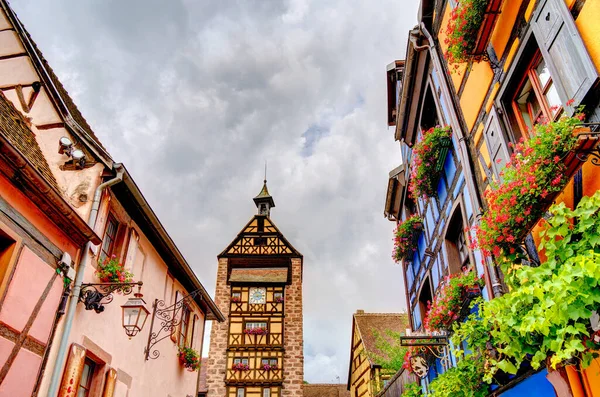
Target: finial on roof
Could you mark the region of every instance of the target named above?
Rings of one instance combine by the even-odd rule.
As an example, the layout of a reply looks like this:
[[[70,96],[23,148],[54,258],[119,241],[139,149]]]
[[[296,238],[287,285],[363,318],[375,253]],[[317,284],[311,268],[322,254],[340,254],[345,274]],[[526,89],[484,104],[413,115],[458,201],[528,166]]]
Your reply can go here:
[[[258,215],[266,215],[268,218],[270,215],[270,209],[276,206],[272,197],[269,193],[267,186],[266,173],[266,161],[265,164],[265,177],[262,189],[258,195],[253,199],[258,209]]]

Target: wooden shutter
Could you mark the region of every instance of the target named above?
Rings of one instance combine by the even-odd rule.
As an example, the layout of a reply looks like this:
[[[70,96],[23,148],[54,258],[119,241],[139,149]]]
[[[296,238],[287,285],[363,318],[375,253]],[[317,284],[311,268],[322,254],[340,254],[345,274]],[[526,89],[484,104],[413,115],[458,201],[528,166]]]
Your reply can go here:
[[[102,397],[113,397],[116,384],[117,376],[117,371],[113,368],[111,368],[107,371],[106,376],[106,380]]]
[[[491,169],[498,181],[499,179],[499,174],[505,164],[509,161],[510,157],[507,145],[507,140],[505,139],[495,107],[492,107],[487,120],[484,130],[485,141],[487,145],[491,159]]]
[[[174,319],[176,323],[181,317],[182,313],[182,309],[180,309],[178,313],[177,311],[177,307],[176,303],[177,303],[180,297],[180,295],[179,291],[176,291],[175,296],[175,300],[171,303],[174,305],[173,314],[173,319]],[[173,328],[171,335],[171,340],[176,343],[178,342],[179,327],[180,325],[177,326]]]
[[[193,348],[194,348],[194,340],[196,329],[196,323],[198,319],[198,317],[194,312],[193,317],[191,320],[191,326],[189,332],[189,338],[188,347]]]
[[[598,79],[598,73],[589,55],[568,8],[563,0],[542,0],[539,5],[531,24],[541,52],[547,64],[566,112],[571,115],[575,109]],[[573,105],[568,107],[565,103],[571,99],[575,100]]]
[[[85,362],[86,354],[86,350],[83,346],[73,343],[70,348],[68,358],[66,363],[60,388],[58,393],[58,397],[73,397],[77,395],[78,390]]]

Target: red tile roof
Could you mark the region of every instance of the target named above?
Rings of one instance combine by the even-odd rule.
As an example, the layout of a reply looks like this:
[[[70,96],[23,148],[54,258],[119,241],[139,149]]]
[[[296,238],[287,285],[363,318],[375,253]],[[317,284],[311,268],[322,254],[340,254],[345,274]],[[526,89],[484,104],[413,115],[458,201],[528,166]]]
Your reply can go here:
[[[360,311],[354,314],[354,319],[367,353],[369,360],[372,360],[368,353],[373,353],[379,355],[386,356],[376,348],[376,334],[380,335],[392,343],[393,338],[386,334],[389,332],[400,333],[404,334],[407,328],[409,328],[408,314],[402,313],[365,313]]]
[[[11,144],[15,149],[19,151],[55,190],[60,191],[56,179],[52,173],[36,139],[26,120],[22,115],[4,95],[1,91],[0,94],[0,132]]]
[[[255,282],[278,283],[285,283],[288,278],[288,268],[238,268],[231,270],[230,281],[233,282]]]
[[[350,393],[347,389],[347,386],[344,384],[303,384],[303,397],[350,397]]]

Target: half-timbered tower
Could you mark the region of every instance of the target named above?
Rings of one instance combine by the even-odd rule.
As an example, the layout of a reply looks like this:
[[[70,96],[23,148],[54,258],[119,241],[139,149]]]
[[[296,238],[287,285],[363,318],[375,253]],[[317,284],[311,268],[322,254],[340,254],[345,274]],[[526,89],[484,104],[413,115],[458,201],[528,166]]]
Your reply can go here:
[[[219,308],[229,319],[224,323],[216,324],[212,327],[207,376],[208,397],[259,397],[302,396],[303,365],[302,288],[302,255],[290,244],[271,220],[270,213],[275,204],[267,189],[266,179],[262,190],[254,199],[258,211],[233,241],[218,257],[218,269],[216,289],[216,301]]]

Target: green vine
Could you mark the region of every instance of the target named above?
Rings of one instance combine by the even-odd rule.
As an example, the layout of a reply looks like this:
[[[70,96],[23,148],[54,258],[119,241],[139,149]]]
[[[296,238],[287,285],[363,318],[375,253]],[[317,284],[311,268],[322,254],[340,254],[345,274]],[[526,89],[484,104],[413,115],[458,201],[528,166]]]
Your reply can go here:
[[[404,357],[407,351],[407,347],[400,346],[400,339],[401,333],[388,330],[385,331],[383,336],[378,330],[373,329],[372,332],[375,339],[375,345],[376,351],[369,351],[367,354],[370,359],[382,367],[382,372],[392,374],[401,369],[404,361]]]
[[[413,382],[406,385],[405,384],[404,390],[401,396],[402,397],[421,397],[423,396],[422,389],[421,385],[417,382]]]
[[[594,196],[583,198],[575,210],[568,209],[563,202],[550,208],[551,217],[546,221],[546,228],[540,234],[542,240],[539,248],[547,259],[538,267],[521,266],[512,255],[500,257],[510,292],[480,305],[480,319],[470,319],[455,328],[454,343],[466,340],[470,348],[485,360],[485,381],[490,382],[499,370],[512,374],[516,373],[523,362],[530,362],[533,369],[538,369],[545,361],[552,369],[576,361],[585,369],[597,355],[594,351],[600,347],[593,342],[590,321],[591,314],[600,307],[600,190]]]

